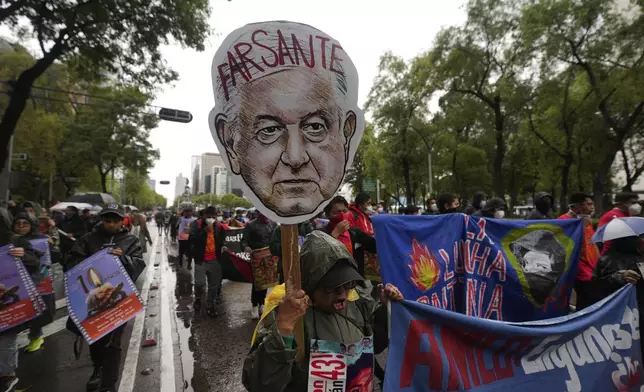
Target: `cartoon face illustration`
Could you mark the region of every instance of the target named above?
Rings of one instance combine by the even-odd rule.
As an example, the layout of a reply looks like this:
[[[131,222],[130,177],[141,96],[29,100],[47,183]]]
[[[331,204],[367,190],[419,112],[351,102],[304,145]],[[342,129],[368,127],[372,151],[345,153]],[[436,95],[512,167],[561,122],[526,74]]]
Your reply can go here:
[[[523,271],[530,288],[531,294],[538,303],[541,305],[550,294],[565,270],[566,266],[566,254],[564,246],[560,243],[552,232],[545,230],[534,230],[522,236],[515,241],[510,243],[510,248],[512,253],[516,258]]]
[[[266,217],[281,223],[299,223],[318,214],[339,189],[347,169],[351,164],[364,129],[364,114],[357,106],[358,78],[356,68],[339,43],[324,33],[310,26],[292,22],[277,21],[250,24],[229,34],[213,59],[212,76],[216,104],[209,117],[211,132],[224,161],[231,172],[243,180],[245,194]]]

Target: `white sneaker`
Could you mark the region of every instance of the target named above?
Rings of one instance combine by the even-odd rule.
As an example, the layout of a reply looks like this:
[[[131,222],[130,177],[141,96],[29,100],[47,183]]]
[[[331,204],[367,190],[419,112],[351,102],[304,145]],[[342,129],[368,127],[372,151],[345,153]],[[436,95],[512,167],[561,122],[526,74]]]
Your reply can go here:
[[[257,320],[259,317],[258,318],[259,311],[259,307],[257,306],[253,306],[251,313],[251,315],[253,320]]]
[[[257,308],[259,308],[258,313],[260,320],[263,314],[265,309],[264,305],[261,305]]]

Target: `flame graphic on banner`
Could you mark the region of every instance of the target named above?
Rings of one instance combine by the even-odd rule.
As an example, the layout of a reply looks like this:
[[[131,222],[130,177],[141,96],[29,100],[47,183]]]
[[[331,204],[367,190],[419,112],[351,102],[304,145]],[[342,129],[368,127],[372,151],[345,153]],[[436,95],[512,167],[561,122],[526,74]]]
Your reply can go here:
[[[414,237],[412,244],[413,253],[409,255],[413,262],[408,265],[411,271],[411,281],[420,291],[425,291],[433,287],[438,282],[440,275],[440,267],[435,257],[431,254],[426,245],[421,246]]]
[[[95,269],[91,268],[90,268],[88,272],[88,276],[90,281],[95,287],[99,287],[103,284],[101,278],[99,274]]]

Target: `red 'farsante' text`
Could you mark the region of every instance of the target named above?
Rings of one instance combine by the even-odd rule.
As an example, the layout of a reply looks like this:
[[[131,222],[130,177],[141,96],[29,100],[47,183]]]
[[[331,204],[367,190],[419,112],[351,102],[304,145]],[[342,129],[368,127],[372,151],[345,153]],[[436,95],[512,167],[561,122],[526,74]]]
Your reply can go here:
[[[309,68],[319,67],[339,74],[343,74],[340,64],[344,58],[340,55],[342,47],[327,36],[310,34],[304,37],[299,37],[293,33],[289,35],[277,30],[277,42],[268,46],[264,40],[270,35],[267,31],[259,29],[250,34],[250,42],[239,41],[226,53],[227,59],[217,66],[218,73],[226,100],[229,100],[229,82],[235,87],[240,77],[247,82],[274,68],[286,65],[295,66],[305,66]],[[319,53],[318,59],[315,54]]]

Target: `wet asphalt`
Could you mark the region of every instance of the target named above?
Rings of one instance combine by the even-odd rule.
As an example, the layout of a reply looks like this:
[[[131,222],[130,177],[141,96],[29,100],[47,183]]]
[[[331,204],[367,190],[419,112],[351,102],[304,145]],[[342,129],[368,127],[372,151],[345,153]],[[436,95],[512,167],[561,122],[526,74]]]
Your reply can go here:
[[[195,312],[193,308],[194,291],[193,282],[193,270],[188,270],[186,264],[180,269],[176,262],[177,247],[173,244],[169,244],[168,249],[170,264],[176,277],[176,283],[173,295],[174,300],[173,307],[177,321],[176,333],[178,337],[184,390],[192,392],[241,392],[245,390],[241,382],[241,373],[243,362],[250,348],[250,342],[257,320],[251,319],[251,284],[224,281],[222,289],[223,302],[218,307],[219,316],[215,318],[207,317],[205,310]]]

